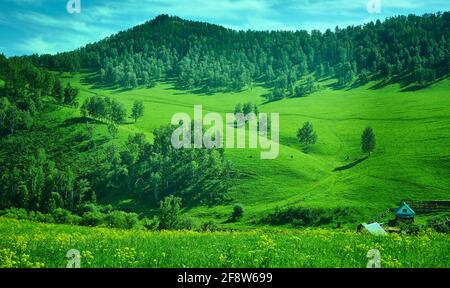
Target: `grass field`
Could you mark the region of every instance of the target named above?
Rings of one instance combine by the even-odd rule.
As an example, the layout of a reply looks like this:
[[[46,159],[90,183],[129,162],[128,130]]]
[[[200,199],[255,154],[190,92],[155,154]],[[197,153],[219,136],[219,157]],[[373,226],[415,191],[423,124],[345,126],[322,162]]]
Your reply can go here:
[[[113,97],[123,103],[130,110],[134,100],[143,100],[145,107],[145,116],[136,123],[130,119],[128,124],[121,125],[119,139],[125,139],[130,133],[143,132],[151,139],[153,129],[170,122],[172,115],[181,111],[193,115],[193,105],[203,105],[204,112],[217,112],[223,114],[233,111],[236,104],[250,101],[259,104],[262,112],[280,112],[280,156],[274,160],[259,160],[259,150],[239,149],[228,149],[225,153],[242,175],[230,193],[236,203],[242,203],[246,208],[243,224],[256,220],[277,208],[294,207],[318,207],[322,209],[349,208],[355,215],[348,222],[363,222],[382,211],[395,206],[403,199],[420,200],[436,200],[449,198],[450,179],[449,175],[450,147],[450,80],[443,80],[423,90],[403,92],[400,86],[394,85],[375,90],[372,83],[360,88],[348,90],[333,90],[328,80],[322,83],[323,89],[308,97],[283,100],[266,104],[263,95],[269,91],[259,86],[237,93],[219,93],[212,95],[199,94],[194,91],[182,91],[175,89],[172,83],[161,83],[150,89],[120,90],[108,90],[98,89],[86,83],[86,74],[65,75],[64,79],[81,90],[81,100],[95,94]],[[306,121],[311,121],[318,135],[318,143],[313,146],[309,154],[304,154],[296,138],[296,131]],[[232,205],[211,207],[189,207],[189,213],[196,217],[220,222],[228,218]],[[373,126],[377,142],[375,152],[365,160],[360,148],[360,135],[366,126]],[[145,213],[148,207],[124,200],[122,195],[112,195],[103,201],[118,206],[133,205]],[[77,110],[65,108],[48,117],[57,117],[61,120],[80,116]],[[99,138],[107,134],[106,125],[99,124],[96,130]]]
[[[257,230],[249,232],[210,232],[200,233],[187,231],[163,232],[126,231],[110,229],[78,227],[73,226],[42,224],[0,218],[0,264],[2,268],[21,267],[65,267],[67,263],[66,253],[73,248],[81,251],[81,268],[97,267],[140,267],[145,268],[168,267],[174,268],[205,267],[223,268],[230,267],[298,267],[356,267],[364,268],[367,264],[367,252],[372,249],[378,249],[381,254],[381,268],[429,267],[450,267],[450,255],[444,251],[450,251],[450,235],[436,234],[428,231],[416,236],[400,236],[396,234],[388,236],[359,235],[348,231],[315,230],[266,232]]]
[[[371,85],[350,90],[334,90],[327,86],[331,81],[323,82],[323,89],[306,98],[287,99],[266,104],[263,96],[269,91],[259,86],[238,93],[198,94],[193,91],[179,91],[170,82],[160,83],[152,89],[117,90],[98,89],[85,83],[86,74],[65,75],[63,79],[80,89],[80,104],[91,95],[107,95],[123,103],[130,112],[134,100],[143,100],[145,107],[145,116],[136,123],[130,119],[120,127],[119,139],[111,140],[105,123],[92,120],[95,126],[94,137],[101,147],[111,141],[121,144],[133,133],[144,133],[152,142],[152,130],[169,123],[173,114],[183,112],[193,115],[193,105],[203,105],[204,112],[218,112],[223,115],[234,110],[236,104],[250,101],[260,105],[260,112],[280,112],[280,156],[274,160],[260,160],[259,150],[226,149],[226,157],[233,162],[240,175],[230,192],[233,202],[226,205],[212,206],[185,206],[185,210],[197,225],[212,220],[222,229],[233,228],[235,232],[209,232],[175,231],[148,232],[137,230],[124,231],[112,229],[36,223],[0,218],[0,267],[65,267],[67,263],[66,252],[72,248],[81,251],[81,267],[367,267],[367,251],[377,248],[381,253],[382,267],[450,267],[450,236],[423,230],[418,236],[392,235],[381,237],[355,233],[357,224],[368,221],[388,208],[395,207],[401,199],[422,200],[449,199],[450,121],[450,80],[443,80],[426,89],[412,92],[401,92],[401,88],[395,85],[376,90],[371,89]],[[67,160],[91,164],[73,166],[95,172],[95,162],[85,160],[96,155],[80,151],[85,143],[73,141],[80,132],[87,129],[78,109],[50,104],[40,118],[41,128],[16,137],[23,137],[25,145],[21,149],[33,149],[25,144],[37,139],[47,139],[45,144],[54,161]],[[313,229],[291,229],[295,221],[278,224],[263,220],[276,211],[288,209],[316,208],[332,218],[329,222]],[[155,205],[140,202],[128,195],[114,194],[100,200],[104,204],[111,204],[117,208],[149,215],[156,213]],[[306,121],[312,121],[319,138],[308,154],[303,153],[295,137],[296,131]],[[375,151],[367,160],[360,150],[360,134],[367,125],[373,127],[378,142]],[[237,223],[224,223],[229,217],[235,202],[245,206],[245,216]],[[424,223],[429,215],[418,214],[416,218],[417,223]],[[392,219],[394,215],[389,214],[382,221]],[[14,143],[14,136],[4,143]]]

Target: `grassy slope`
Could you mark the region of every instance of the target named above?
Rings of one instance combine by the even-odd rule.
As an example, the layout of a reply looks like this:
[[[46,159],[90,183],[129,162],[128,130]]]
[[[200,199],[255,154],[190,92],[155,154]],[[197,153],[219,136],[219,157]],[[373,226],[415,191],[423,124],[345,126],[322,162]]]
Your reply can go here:
[[[144,132],[151,140],[151,130],[169,122],[173,114],[179,112],[193,113],[193,105],[202,103],[204,111],[214,111],[222,114],[233,111],[235,104],[250,101],[261,104],[261,112],[279,112],[281,121],[280,128],[281,147],[279,159],[273,160],[260,160],[258,150],[228,150],[227,155],[244,175],[230,193],[237,202],[244,204],[247,212],[246,220],[271,211],[276,207],[299,205],[307,207],[352,207],[359,210],[358,221],[367,221],[369,217],[396,205],[402,199],[448,199],[450,183],[449,171],[450,149],[449,145],[450,111],[450,80],[444,80],[426,89],[412,92],[400,92],[400,87],[395,85],[376,90],[370,89],[371,85],[347,91],[326,89],[305,98],[291,99],[265,104],[262,97],[267,91],[260,87],[237,93],[220,93],[212,95],[205,95],[176,90],[171,83],[162,83],[151,89],[119,90],[109,90],[95,89],[82,81],[84,76],[79,74],[65,79],[81,90],[81,99],[93,94],[108,95],[124,103],[130,111],[134,100],[144,100],[146,116],[135,124],[131,122],[121,126],[120,138],[125,139],[129,133]],[[373,127],[377,137],[377,148],[370,158],[349,169],[333,172],[335,168],[350,164],[364,156],[360,151],[360,134],[367,125]],[[295,137],[296,131],[306,121],[312,121],[320,139],[308,156],[302,153]],[[214,208],[192,207],[191,214],[202,218],[225,219],[231,211],[231,206],[219,206]],[[119,196],[106,200],[116,204],[121,200]],[[106,128],[102,127],[97,133],[106,133]]]

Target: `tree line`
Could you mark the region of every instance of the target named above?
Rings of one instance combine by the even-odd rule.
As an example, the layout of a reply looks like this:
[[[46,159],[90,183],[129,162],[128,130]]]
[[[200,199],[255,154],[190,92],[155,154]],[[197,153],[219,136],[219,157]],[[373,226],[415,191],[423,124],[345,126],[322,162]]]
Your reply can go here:
[[[197,88],[212,92],[223,90],[239,90],[250,86],[255,82],[262,82],[274,88],[273,100],[292,95],[304,95],[313,90],[312,86],[297,89],[298,81],[309,76],[319,79],[326,77],[336,78],[340,87],[352,84],[362,85],[372,80],[386,79],[394,82],[428,84],[450,72],[450,12],[420,15],[414,15],[393,17],[382,22],[378,20],[363,25],[309,32],[301,30],[293,32],[281,31],[237,31],[210,24],[183,20],[177,17],[161,15],[143,24],[72,52],[49,55],[34,55],[29,58],[37,65],[65,71],[78,71],[83,68],[98,71],[100,82],[131,88],[143,85],[152,86],[160,79],[175,79],[178,85],[188,89]]]
[[[45,213],[50,213],[57,209],[62,209],[78,214],[86,204],[95,204],[97,200],[114,194],[127,195],[139,199],[151,207],[166,197],[173,195],[181,198],[188,203],[193,202],[211,204],[227,201],[227,194],[234,171],[230,162],[225,159],[223,149],[174,149],[170,142],[171,136],[176,127],[170,124],[155,130],[153,143],[149,143],[144,134],[136,134],[129,137],[122,147],[112,143],[103,148],[96,149],[94,168],[90,172],[88,163],[56,163],[49,157],[49,153],[43,148],[39,148],[33,153],[16,155],[7,162],[1,159],[2,171],[0,178],[0,210],[12,207]]]

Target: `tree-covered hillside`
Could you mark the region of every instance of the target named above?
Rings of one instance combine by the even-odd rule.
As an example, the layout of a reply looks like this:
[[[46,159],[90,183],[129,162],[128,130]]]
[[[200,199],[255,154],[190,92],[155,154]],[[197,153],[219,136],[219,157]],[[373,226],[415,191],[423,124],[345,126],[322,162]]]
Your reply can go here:
[[[400,17],[323,33],[318,31],[276,32],[236,31],[209,24],[189,21],[163,15],[151,21],[75,51],[53,55],[6,58],[0,55],[0,210],[13,209],[12,215],[30,219],[45,217],[35,213],[53,214],[51,221],[95,225],[101,223],[115,227],[130,227],[137,215],[112,214],[113,209],[141,214],[143,222],[160,213],[158,209],[179,215],[184,208],[196,219],[227,225],[283,225],[308,226],[352,224],[372,216],[381,209],[393,208],[401,200],[440,200],[448,198],[448,100],[450,47],[449,26],[450,13]],[[278,159],[261,161],[258,149],[173,149],[169,142],[174,126],[168,125],[172,116],[180,112],[191,114],[195,104],[223,115],[232,112],[280,113],[280,151]],[[154,227],[188,227],[187,221],[169,221],[147,225]],[[72,222],[71,214],[84,218]],[[202,92],[214,94],[206,98]]]
[[[431,83],[450,72],[450,12],[439,14],[400,16],[359,26],[352,26],[324,31],[298,31],[294,32],[278,31],[237,31],[205,23],[189,21],[163,15],[143,24],[72,52],[55,55],[32,56],[36,65],[68,71],[77,71],[83,68],[92,69],[98,72],[98,77],[93,80],[99,83],[132,88],[140,85],[153,86],[158,79],[174,77],[181,88],[202,88],[206,91],[229,90],[240,90],[255,81],[262,81],[276,88],[271,100],[291,96],[302,96],[303,90],[297,87],[296,81],[305,76],[313,74],[315,78],[332,77],[339,79],[339,86],[364,84],[373,79],[380,79],[407,84],[416,83],[423,85]]]
[[[119,145],[116,140],[118,125],[124,124],[129,117],[136,119],[143,116],[143,107],[137,110],[127,111],[122,103],[108,97],[95,96],[86,99],[78,112],[80,104],[78,98],[79,90],[71,86],[70,82],[63,86],[64,77],[35,66],[26,58],[14,58],[8,59],[0,54],[0,78],[3,82],[0,91],[0,210],[12,207],[47,213],[60,209],[81,213],[86,205],[93,204],[111,194],[118,193],[138,198],[148,206],[157,206],[158,202],[168,195],[182,196],[186,201],[207,203],[211,204],[224,201],[228,189],[231,170],[230,162],[224,159],[224,149],[174,149],[170,144],[171,134],[176,127],[165,123],[153,132],[154,140],[151,144],[142,133],[128,135],[128,139]],[[96,139],[95,126],[106,125],[110,135]],[[77,113],[73,119],[63,114],[65,110]],[[59,115],[55,120],[54,114]]]

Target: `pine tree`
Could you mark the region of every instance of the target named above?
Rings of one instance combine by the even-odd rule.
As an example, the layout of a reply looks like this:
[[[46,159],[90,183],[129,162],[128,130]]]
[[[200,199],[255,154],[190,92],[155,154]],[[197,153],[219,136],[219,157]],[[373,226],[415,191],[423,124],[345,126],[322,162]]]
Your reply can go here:
[[[371,127],[367,127],[363,132],[362,136],[361,137],[361,147],[363,152],[365,153],[369,153],[370,154],[374,150],[376,143],[375,136]]]
[[[317,135],[314,131],[312,123],[308,122],[305,122],[302,128],[299,129],[297,133],[297,137],[299,141],[303,146],[303,150],[305,153],[309,152],[310,145],[316,144],[317,140]]]

